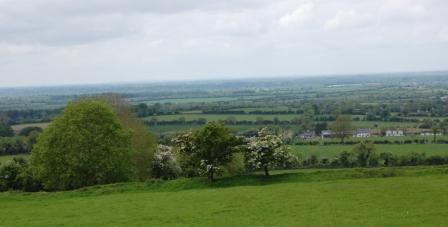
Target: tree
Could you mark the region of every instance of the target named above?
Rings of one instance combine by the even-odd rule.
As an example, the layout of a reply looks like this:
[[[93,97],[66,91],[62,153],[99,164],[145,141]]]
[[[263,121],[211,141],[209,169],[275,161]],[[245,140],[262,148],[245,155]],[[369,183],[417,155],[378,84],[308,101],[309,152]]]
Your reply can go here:
[[[435,123],[434,122],[431,128],[433,133],[433,143],[436,143],[436,139],[438,132],[439,134],[440,128],[441,128],[439,124]]]
[[[41,133],[43,131],[42,128],[34,126],[28,126],[30,127],[26,127],[20,130],[19,135],[22,136],[29,136],[34,132]]]
[[[209,181],[213,183],[215,173],[220,170],[220,166],[224,165],[230,161],[232,157],[232,153],[236,151],[236,146],[240,143],[238,138],[237,138],[232,134],[230,129],[226,127],[221,123],[212,122],[207,124],[202,128],[193,132],[176,137],[175,142],[179,148],[180,152],[187,156],[191,162],[193,162],[195,166],[200,168],[208,177]]]
[[[156,178],[161,178],[166,180],[170,179],[174,179],[178,177],[181,171],[171,147],[163,145],[159,145],[157,150],[154,155],[152,167],[152,175]]]
[[[46,190],[60,190],[73,189],[91,185],[111,183],[129,180],[132,175],[132,167],[131,156],[132,152],[131,141],[131,132],[123,128],[119,122],[118,118],[111,108],[103,102],[97,101],[86,100],[69,103],[61,116],[57,117],[39,137],[31,156],[31,165],[34,173],[43,183]]]
[[[117,95],[112,94],[108,94],[93,98],[97,100],[108,103],[114,110],[118,117],[119,122],[124,128],[132,131],[131,143],[133,151],[132,158],[136,171],[137,178],[142,181],[146,180],[151,177],[151,168],[152,160],[154,156],[154,151],[156,150],[157,144],[155,137],[151,134],[148,128],[141,120],[136,117],[135,113],[132,112],[132,107],[125,101]]]
[[[356,155],[358,160],[358,163],[363,167],[370,167],[377,158],[375,153],[376,149],[375,145],[370,141],[363,141],[354,146],[353,151]]]
[[[322,122],[320,123],[316,123],[314,130],[316,134],[320,135],[323,130],[327,130],[328,126],[327,122]]]
[[[247,149],[246,158],[247,164],[249,168],[256,169],[263,169],[266,176],[270,175],[269,174],[269,168],[288,159],[289,153],[287,152],[282,140],[279,135],[270,134],[267,128],[263,128],[258,132],[258,136],[250,138]]]
[[[352,120],[350,116],[338,116],[336,119],[336,121],[330,125],[330,128],[333,134],[338,138],[340,138],[341,142],[342,143],[343,143],[345,138],[349,136],[351,133],[352,127],[351,122],[352,124]]]
[[[6,164],[0,167],[0,191],[11,190],[20,190],[32,192],[37,191],[41,189],[41,183],[35,178],[30,170],[28,161],[22,157],[14,157],[13,159],[5,163]]]
[[[6,121],[0,120],[0,137],[10,137],[14,136],[14,132],[10,125],[5,122]]]
[[[313,108],[314,107],[309,104],[308,104],[303,107],[303,113],[300,118],[301,125],[303,130],[310,130],[312,127],[314,119],[314,115],[315,113]]]
[[[21,189],[22,187],[22,183],[20,179],[20,176],[23,171],[26,167],[27,164],[25,159],[16,157],[12,160],[8,161],[5,165],[1,166],[0,171],[0,191],[5,191],[10,189],[15,190]]]
[[[356,158],[353,153],[346,151],[344,151],[339,154],[339,161],[342,167],[353,167],[356,162]]]

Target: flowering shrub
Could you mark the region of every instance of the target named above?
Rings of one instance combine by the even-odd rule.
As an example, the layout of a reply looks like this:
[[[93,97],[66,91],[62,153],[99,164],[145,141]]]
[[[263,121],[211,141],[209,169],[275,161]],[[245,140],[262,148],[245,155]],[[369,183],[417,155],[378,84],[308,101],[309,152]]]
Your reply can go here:
[[[188,171],[192,170],[196,171],[200,174],[206,174],[211,182],[214,180],[214,175],[220,170],[220,166],[226,165],[228,163],[232,160],[232,154],[236,152],[236,147],[240,144],[240,139],[233,135],[231,130],[220,123],[212,122],[200,129],[194,131],[194,132],[181,135],[175,138],[173,142],[178,146],[182,158],[183,165],[188,166]]]
[[[178,177],[181,172],[181,168],[179,166],[177,162],[174,154],[172,151],[171,147],[163,145],[159,145],[154,157],[152,165],[152,173],[155,178],[160,178],[168,180],[169,179],[173,179]]]
[[[267,128],[263,128],[258,132],[258,136],[250,138],[248,143],[248,147],[246,155],[246,165],[251,169],[262,169],[265,171],[265,175],[269,175],[269,167],[287,167],[291,163],[298,163],[297,157],[289,153],[280,136],[272,134],[270,134]]]

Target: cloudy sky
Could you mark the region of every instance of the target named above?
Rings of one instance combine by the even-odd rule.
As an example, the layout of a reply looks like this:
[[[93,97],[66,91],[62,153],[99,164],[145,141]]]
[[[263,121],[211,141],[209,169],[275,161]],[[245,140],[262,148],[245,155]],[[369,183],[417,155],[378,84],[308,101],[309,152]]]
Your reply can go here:
[[[448,0],[226,0],[74,0],[0,0],[0,86],[41,85],[97,83],[232,78],[357,73],[440,70],[448,70]]]

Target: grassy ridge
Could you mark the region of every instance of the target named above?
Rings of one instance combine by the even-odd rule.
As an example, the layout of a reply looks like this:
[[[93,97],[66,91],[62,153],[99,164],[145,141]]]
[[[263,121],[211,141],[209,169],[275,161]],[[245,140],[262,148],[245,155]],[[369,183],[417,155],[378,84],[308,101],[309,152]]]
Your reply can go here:
[[[152,226],[251,226],[255,225],[280,226],[421,226],[443,226],[448,224],[446,208],[448,204],[448,182],[447,167],[416,167],[418,168],[373,169],[313,170],[286,172],[280,172],[268,178],[256,175],[227,178],[222,179],[211,187],[202,179],[182,179],[168,182],[136,183],[99,186],[68,192],[27,194],[28,193],[0,193],[0,207],[8,212],[0,212],[0,223],[5,226],[56,225],[93,226],[133,226],[137,225]]]

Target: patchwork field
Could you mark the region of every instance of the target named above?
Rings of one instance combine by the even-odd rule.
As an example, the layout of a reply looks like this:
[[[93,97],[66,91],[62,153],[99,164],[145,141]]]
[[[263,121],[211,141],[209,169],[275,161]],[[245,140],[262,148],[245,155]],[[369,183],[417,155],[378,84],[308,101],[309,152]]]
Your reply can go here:
[[[447,167],[414,167],[416,168],[378,169],[308,170],[296,171],[280,171],[268,178],[258,175],[240,176],[220,179],[211,186],[202,179],[181,179],[167,182],[137,183],[98,186],[75,191],[51,193],[0,193],[0,224],[6,226],[49,226],[60,225],[83,226],[267,226],[448,226],[447,214],[448,198],[448,182]]]

